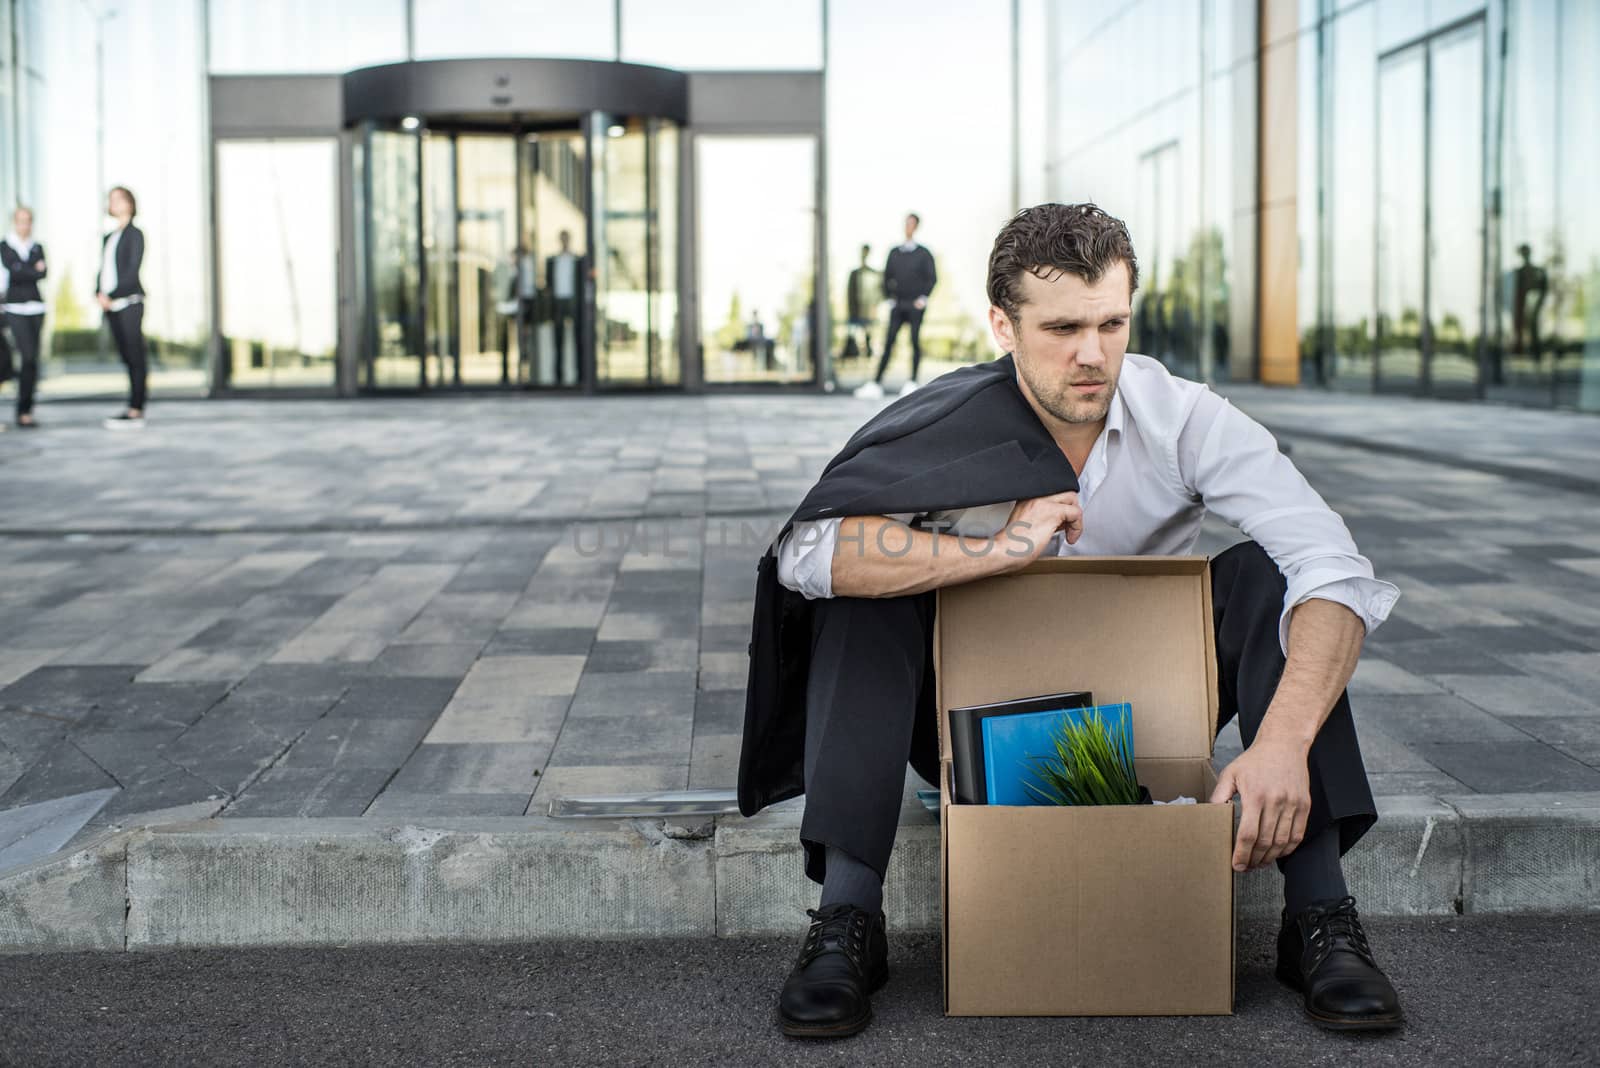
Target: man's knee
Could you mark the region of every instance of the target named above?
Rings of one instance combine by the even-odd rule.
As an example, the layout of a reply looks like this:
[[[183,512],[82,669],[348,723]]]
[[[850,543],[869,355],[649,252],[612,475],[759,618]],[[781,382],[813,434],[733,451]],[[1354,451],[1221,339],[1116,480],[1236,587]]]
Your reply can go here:
[[[1274,592],[1281,599],[1285,588],[1285,580],[1277,565],[1266,551],[1256,541],[1248,540],[1233,546],[1214,557],[1211,563],[1213,583],[1228,588],[1235,587],[1257,589],[1267,592]]]

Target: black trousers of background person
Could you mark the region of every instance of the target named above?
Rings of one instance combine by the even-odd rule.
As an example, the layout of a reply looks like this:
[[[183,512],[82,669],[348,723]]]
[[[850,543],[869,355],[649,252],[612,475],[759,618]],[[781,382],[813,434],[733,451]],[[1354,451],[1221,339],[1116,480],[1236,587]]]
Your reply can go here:
[[[135,303],[117,311],[107,311],[106,318],[120,357],[127,367],[130,383],[129,408],[143,411],[147,400],[147,349],[142,331],[143,303]]]
[[[934,684],[931,660],[935,593],[900,597],[820,599],[814,603],[813,654],[809,678],[804,773],[806,799],[801,831],[807,876],[818,883],[825,879],[825,847],[840,848],[884,874],[898,827],[907,761],[931,785],[938,783],[939,757],[936,715],[917,715]],[[1219,671],[1219,729],[1237,714],[1244,745],[1252,744],[1286,663],[1277,636],[1286,583],[1268,554],[1251,540],[1230,548],[1211,560],[1215,644]],[[1311,801],[1306,838],[1338,823],[1342,854],[1376,822],[1376,810],[1361,757],[1347,693],[1341,695],[1308,754]]]
[[[920,331],[925,309],[919,308],[912,304],[901,304],[897,302],[892,306],[887,332],[881,357],[874,378],[880,385],[892,355],[897,337],[902,325],[909,325],[912,351],[911,379],[916,379],[919,371],[922,354],[920,343]]]
[[[16,404],[16,416],[21,417],[31,414],[38,377],[41,332],[44,319],[44,315],[23,315],[7,313],[5,317],[14,342],[18,361],[18,390]]]

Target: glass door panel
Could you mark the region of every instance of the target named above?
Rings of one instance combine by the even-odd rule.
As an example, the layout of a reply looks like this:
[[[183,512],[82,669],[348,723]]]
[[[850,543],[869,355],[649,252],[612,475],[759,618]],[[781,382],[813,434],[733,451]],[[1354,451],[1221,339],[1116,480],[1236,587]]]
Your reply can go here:
[[[1476,396],[1478,388],[1481,343],[1483,238],[1483,24],[1479,21],[1430,42],[1428,306],[1429,310],[1429,384],[1434,395]]]
[[[1425,305],[1425,98],[1425,51],[1420,45],[1384,61],[1379,67],[1377,151],[1378,205],[1375,260],[1377,319],[1376,346],[1376,386],[1380,389],[1413,390],[1421,387]]]
[[[517,178],[516,141],[506,135],[460,135],[456,139],[458,214],[456,269],[458,318],[456,382],[469,385],[508,384],[512,381],[517,230]]]
[[[423,338],[420,280],[419,158],[417,134],[371,129],[367,156],[371,188],[368,212],[371,298],[368,387],[415,387],[421,382]]]
[[[538,388],[577,387],[581,380],[592,275],[586,242],[587,194],[587,156],[583,135],[577,131],[532,133],[524,139],[524,236],[537,288],[533,308],[525,312],[520,331],[526,385]]]
[[[703,136],[695,138],[698,194],[699,257],[701,276],[700,318],[705,380],[709,383],[811,381],[815,376],[813,333],[816,225],[815,196],[816,143],[812,137],[769,137]]]
[[[221,351],[230,388],[332,388],[335,384],[337,338],[338,188],[338,141],[328,138],[311,140],[218,141],[217,146],[217,193]]]
[[[457,247],[455,217],[455,160],[454,143],[450,134],[423,133],[423,244],[427,283],[426,346],[426,379],[431,384],[459,384],[459,358],[456,292],[457,282]]]
[[[598,385],[646,385],[657,380],[649,340],[650,253],[648,216],[647,133],[643,123],[620,124],[602,116],[593,129],[596,153],[596,195],[601,210],[595,228],[597,244],[594,267],[596,272],[596,380]]]

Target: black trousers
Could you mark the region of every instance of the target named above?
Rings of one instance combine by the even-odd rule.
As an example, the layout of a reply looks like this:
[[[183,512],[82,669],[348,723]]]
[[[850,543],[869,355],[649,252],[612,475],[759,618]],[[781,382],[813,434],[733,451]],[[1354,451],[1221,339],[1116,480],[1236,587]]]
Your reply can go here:
[[[32,411],[39,370],[40,340],[44,316],[7,313],[5,317],[13,339],[18,360],[18,389],[15,414],[19,417],[29,415]]]
[[[917,710],[933,708],[931,657],[935,595],[931,592],[895,598],[834,598],[815,602],[804,768],[806,801],[801,830],[807,876],[820,883],[825,876],[825,847],[837,847],[868,864],[881,874],[885,871],[897,831],[907,762],[930,786],[938,782],[939,756],[936,713]],[[1252,744],[1286,664],[1277,636],[1286,583],[1270,557],[1255,542],[1243,542],[1211,560],[1215,644],[1219,671],[1219,730],[1237,715],[1244,745]],[[1337,823],[1342,855],[1376,822],[1376,809],[1361,756],[1347,694],[1341,694],[1308,754],[1311,801],[1307,838]]]
[[[892,308],[882,354],[874,377],[875,381],[881,382],[893,352],[895,343],[902,325],[909,325],[912,350],[912,362],[911,379],[917,378],[922,356],[920,341],[920,331],[925,309],[909,304],[895,303]]]
[[[565,385],[577,381],[578,373],[577,365],[578,355],[581,350],[581,325],[578,314],[578,301],[574,298],[554,298],[554,332],[556,384]],[[572,324],[574,333],[572,374],[567,375],[566,342],[566,327],[568,323]]]
[[[143,303],[135,303],[117,311],[107,311],[106,318],[120,357],[127,367],[130,384],[128,408],[143,411],[147,400],[147,349],[142,331]]]

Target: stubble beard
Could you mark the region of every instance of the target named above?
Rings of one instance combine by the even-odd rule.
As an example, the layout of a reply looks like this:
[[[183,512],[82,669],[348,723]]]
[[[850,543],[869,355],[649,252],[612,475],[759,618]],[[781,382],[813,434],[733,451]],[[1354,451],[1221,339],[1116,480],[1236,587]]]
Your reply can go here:
[[[1114,378],[1094,379],[1090,381],[1105,381],[1107,388],[1097,395],[1083,398],[1076,394],[1070,381],[1041,381],[1028,369],[1025,361],[1019,361],[1018,365],[1029,388],[1041,406],[1053,417],[1070,424],[1092,424],[1105,419],[1118,384]]]

